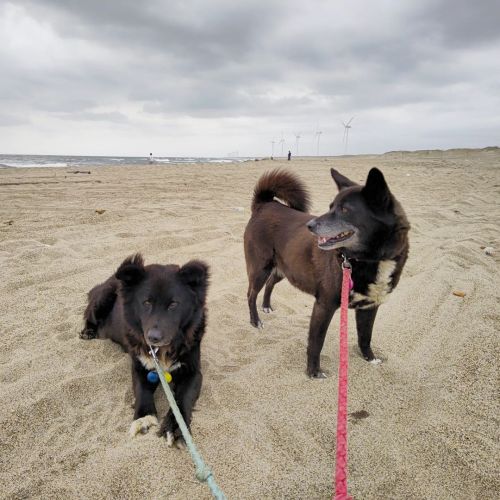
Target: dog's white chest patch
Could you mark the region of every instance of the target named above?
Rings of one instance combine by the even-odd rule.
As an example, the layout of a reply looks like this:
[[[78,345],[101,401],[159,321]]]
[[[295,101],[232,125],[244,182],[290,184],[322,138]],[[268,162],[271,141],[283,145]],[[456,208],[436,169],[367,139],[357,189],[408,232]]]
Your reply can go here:
[[[153,360],[151,356],[141,353],[138,357],[139,360],[147,370],[155,370],[155,365]],[[171,359],[161,354],[158,357],[161,368],[165,371],[169,370],[173,363]]]
[[[388,294],[392,292],[391,282],[391,278],[396,266],[396,261],[392,260],[384,260],[379,263],[375,282],[368,285],[367,295],[355,292],[351,295],[350,306],[353,307],[357,307],[362,309],[366,309],[378,306],[387,300]]]

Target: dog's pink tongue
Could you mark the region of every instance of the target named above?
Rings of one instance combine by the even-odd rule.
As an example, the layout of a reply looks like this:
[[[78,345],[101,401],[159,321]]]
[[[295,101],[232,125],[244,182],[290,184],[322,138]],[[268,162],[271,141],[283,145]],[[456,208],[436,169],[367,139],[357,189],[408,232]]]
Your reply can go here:
[[[320,237],[322,236],[318,237],[318,240],[320,244],[326,243],[325,242],[329,239],[326,237]]]

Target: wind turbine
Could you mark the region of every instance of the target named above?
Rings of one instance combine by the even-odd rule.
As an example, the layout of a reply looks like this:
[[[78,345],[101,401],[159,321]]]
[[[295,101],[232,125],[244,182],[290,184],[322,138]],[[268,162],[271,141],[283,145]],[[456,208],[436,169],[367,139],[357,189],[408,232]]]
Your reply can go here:
[[[319,151],[320,137],[322,133],[322,131],[318,131],[316,132],[317,142],[317,156],[319,156]]]
[[[296,142],[296,156],[298,156],[299,150],[299,141],[301,137],[300,132],[297,134],[295,134]]]
[[[271,156],[273,159],[274,155],[274,146],[276,142],[274,139],[271,141],[272,147],[272,154]]]
[[[347,154],[348,148],[348,141],[349,129],[352,129],[351,125],[350,125],[354,118],[353,116],[347,123],[343,122],[342,123],[344,127],[343,144],[344,142],[344,154]]]
[[[281,138],[279,142],[281,145],[281,155],[283,158],[284,154],[284,145],[285,141],[283,136],[283,132]]]

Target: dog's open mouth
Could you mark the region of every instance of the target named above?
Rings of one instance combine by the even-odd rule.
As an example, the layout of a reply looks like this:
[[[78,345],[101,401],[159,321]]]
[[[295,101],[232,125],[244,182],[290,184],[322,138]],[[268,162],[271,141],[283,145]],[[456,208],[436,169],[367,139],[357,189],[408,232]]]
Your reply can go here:
[[[321,248],[327,248],[345,240],[349,239],[354,233],[354,231],[344,231],[333,237],[328,237],[318,236],[318,246]]]

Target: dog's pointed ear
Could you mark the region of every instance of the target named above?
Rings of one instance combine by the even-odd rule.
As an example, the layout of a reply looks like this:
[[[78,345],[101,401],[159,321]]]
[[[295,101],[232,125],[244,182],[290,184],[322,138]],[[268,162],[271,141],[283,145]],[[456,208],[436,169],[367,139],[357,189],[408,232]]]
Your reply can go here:
[[[182,282],[192,288],[202,302],[206,301],[205,300],[209,279],[209,268],[207,264],[198,260],[191,260],[179,269],[179,274]]]
[[[375,209],[386,210],[389,208],[392,201],[392,196],[384,177],[381,171],[376,168],[372,168],[369,172],[366,183],[361,192],[368,204]]]
[[[141,254],[136,254],[126,258],[119,267],[115,273],[115,277],[127,286],[133,286],[137,284],[144,279],[145,275],[144,261]]]
[[[339,191],[348,187],[356,186],[357,184],[341,174],[336,170],[332,168],[330,171],[331,175],[337,186]]]

